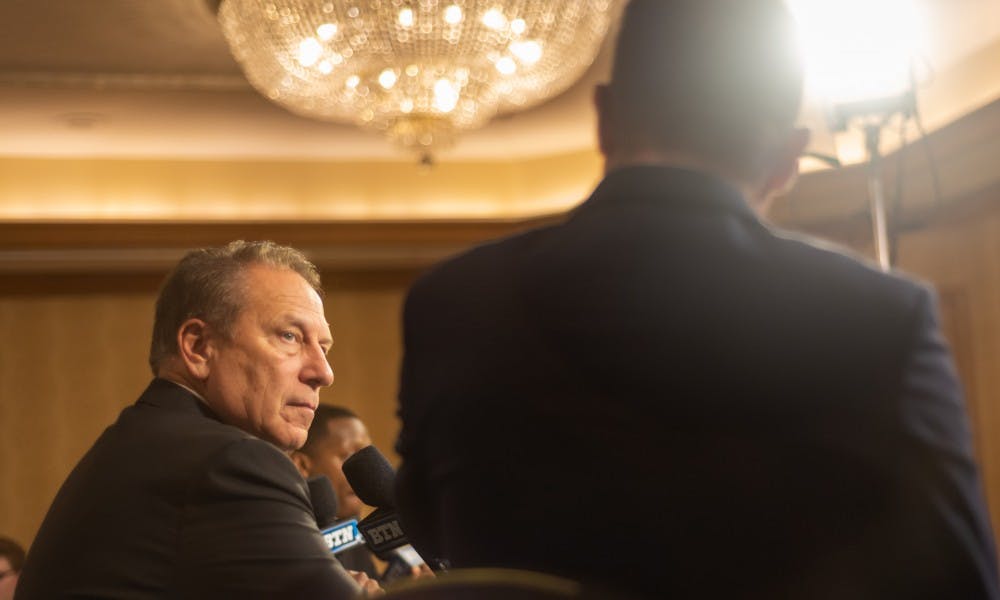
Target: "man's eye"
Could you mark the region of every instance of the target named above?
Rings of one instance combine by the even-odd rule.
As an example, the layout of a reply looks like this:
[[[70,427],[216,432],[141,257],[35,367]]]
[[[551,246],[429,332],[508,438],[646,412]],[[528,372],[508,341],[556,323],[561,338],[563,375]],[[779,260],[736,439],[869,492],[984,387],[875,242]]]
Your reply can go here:
[[[296,334],[292,332],[282,332],[281,336],[285,341],[296,342],[298,338]]]

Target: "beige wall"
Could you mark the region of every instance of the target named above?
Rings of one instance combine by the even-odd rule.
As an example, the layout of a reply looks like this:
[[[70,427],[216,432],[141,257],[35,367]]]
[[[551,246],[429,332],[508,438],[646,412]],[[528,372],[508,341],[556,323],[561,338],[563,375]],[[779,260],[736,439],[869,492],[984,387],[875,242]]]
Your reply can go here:
[[[0,297],[0,508],[0,533],[27,544],[33,537],[57,489],[80,457],[123,408],[134,401],[150,380],[147,358],[154,294],[146,293],[10,295]],[[388,453],[398,427],[393,412],[399,355],[398,322],[403,283],[389,287],[369,286],[341,289],[328,287],[326,310],[336,341],[330,357],[337,377],[334,386],[322,393],[322,400],[353,407],[370,426],[374,443]]]

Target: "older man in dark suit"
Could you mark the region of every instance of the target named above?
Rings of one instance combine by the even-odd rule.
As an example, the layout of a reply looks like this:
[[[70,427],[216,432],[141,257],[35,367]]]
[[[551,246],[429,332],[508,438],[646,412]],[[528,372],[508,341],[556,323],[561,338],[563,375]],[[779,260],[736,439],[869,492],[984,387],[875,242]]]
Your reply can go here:
[[[999,598],[994,548],[956,373],[938,328],[933,296],[927,287],[811,241],[776,231],[761,222],[753,210],[790,183],[809,135],[795,127],[803,77],[793,51],[792,21],[779,0],[633,0],[627,9],[610,84],[597,90],[600,141],[607,171],[596,192],[563,222],[480,247],[434,269],[413,286],[405,305],[398,502],[401,516],[417,550],[461,565],[527,567],[618,585],[659,598]]]
[[[125,409],[74,469],[56,497],[29,552],[17,590],[17,599],[77,597],[100,598],[356,598],[360,584],[373,588],[364,574],[352,578],[335,560],[324,545],[312,513],[307,485],[286,453],[303,445],[321,390],[334,379],[326,354],[333,342],[324,314],[317,270],[298,251],[266,242],[240,242],[188,254],[165,282],[157,302],[150,363],[156,377],[134,406]]]

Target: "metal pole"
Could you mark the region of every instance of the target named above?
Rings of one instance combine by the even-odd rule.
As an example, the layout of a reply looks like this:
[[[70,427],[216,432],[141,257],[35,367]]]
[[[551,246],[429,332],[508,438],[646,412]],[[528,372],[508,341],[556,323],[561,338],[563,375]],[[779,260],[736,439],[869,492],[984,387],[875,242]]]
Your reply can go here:
[[[869,198],[876,258],[882,270],[888,272],[891,268],[890,250],[888,237],[887,220],[882,173],[880,146],[880,139],[881,125],[869,124],[865,126],[866,147],[869,156],[868,175],[868,184]]]

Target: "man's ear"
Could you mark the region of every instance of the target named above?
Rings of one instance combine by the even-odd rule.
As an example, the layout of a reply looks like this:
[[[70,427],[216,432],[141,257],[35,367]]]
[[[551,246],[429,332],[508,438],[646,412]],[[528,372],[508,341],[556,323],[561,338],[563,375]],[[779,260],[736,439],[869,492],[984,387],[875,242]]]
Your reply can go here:
[[[297,450],[292,452],[290,456],[292,461],[295,465],[303,478],[308,478],[311,468],[311,458],[303,452]]]
[[[778,149],[770,172],[759,191],[755,204],[758,211],[763,214],[774,197],[788,193],[794,185],[799,174],[799,160],[808,145],[811,135],[810,130],[803,128],[796,128],[787,137],[784,142]]]
[[[612,155],[615,149],[614,138],[617,129],[614,121],[613,110],[613,99],[611,91],[607,84],[596,85],[594,96],[594,103],[597,115],[598,125],[598,142],[600,151],[606,159]]]
[[[184,322],[180,327],[177,334],[178,353],[189,374],[197,380],[206,380],[210,372],[210,360],[214,352],[209,336],[209,327],[205,322],[199,319],[193,318]]]

